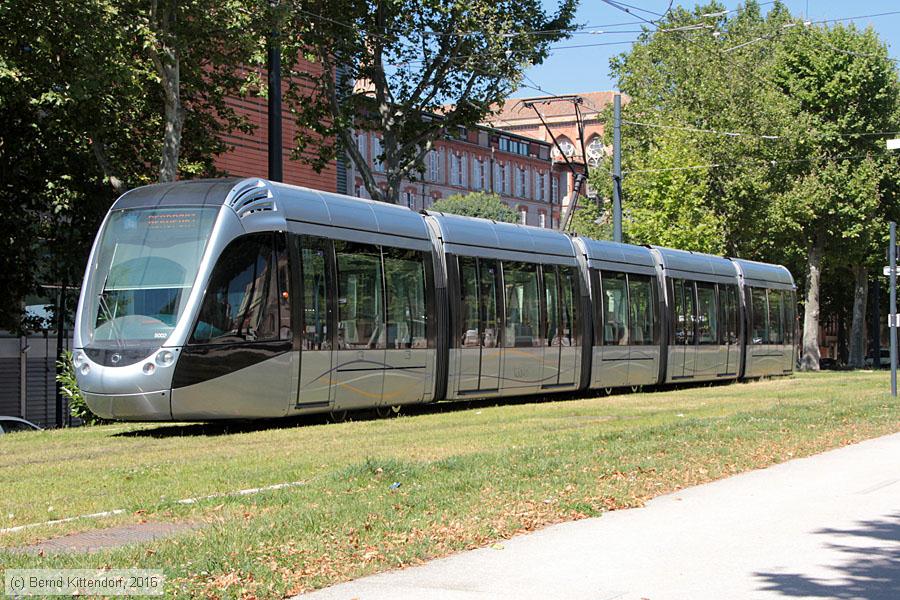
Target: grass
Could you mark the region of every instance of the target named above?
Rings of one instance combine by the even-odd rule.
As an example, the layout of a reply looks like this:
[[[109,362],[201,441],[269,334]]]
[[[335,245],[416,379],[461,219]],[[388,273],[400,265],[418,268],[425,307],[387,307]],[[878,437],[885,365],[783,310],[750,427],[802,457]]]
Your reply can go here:
[[[0,568],[126,567],[163,568],[168,576],[167,595],[226,597],[279,597],[496,541],[556,522],[599,515],[608,510],[639,506],[652,497],[703,482],[900,430],[900,404],[888,397],[886,373],[815,373],[752,383],[563,401],[453,407],[401,418],[326,425],[288,423],[247,426],[115,425],[0,437],[0,479],[6,486],[0,501],[0,528],[122,508],[126,514],[0,534]],[[44,556],[13,554],[2,550],[71,532],[145,521],[189,521],[202,527],[176,537],[94,553]],[[218,497],[183,506],[175,500],[293,481],[304,485],[246,496]]]

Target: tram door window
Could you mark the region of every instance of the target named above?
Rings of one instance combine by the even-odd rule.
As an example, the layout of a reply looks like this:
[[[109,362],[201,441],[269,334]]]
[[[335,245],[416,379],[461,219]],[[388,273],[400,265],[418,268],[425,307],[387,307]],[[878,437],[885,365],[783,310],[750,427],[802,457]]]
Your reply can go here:
[[[286,265],[286,253],[283,247],[275,248],[273,233],[247,235],[232,242],[223,252],[213,271],[201,311],[190,342],[198,344],[266,341],[276,339],[283,334],[290,338],[290,329],[287,282],[287,277],[279,277],[275,271],[282,271],[279,265]]]
[[[370,350],[386,348],[386,338],[383,295],[383,280],[381,254],[378,246],[345,242],[335,242],[338,277],[338,349],[345,350],[365,349]]]
[[[425,267],[421,252],[396,248],[384,248],[384,267],[387,296],[387,348],[427,348],[426,324],[427,320],[425,279]]]
[[[328,244],[326,240],[307,236],[302,236],[300,249],[303,296],[303,331],[302,350],[330,350],[331,344],[330,336],[331,308],[329,300],[329,279],[327,275]]]
[[[512,262],[503,262],[504,272],[506,307],[506,325],[507,333],[504,344],[508,347],[534,347],[541,346],[540,325],[540,297],[538,291],[538,273],[536,264]]]
[[[751,321],[751,330],[750,343],[756,345],[766,344],[768,340],[768,328],[769,322],[767,297],[765,288],[750,287]]]
[[[333,269],[333,258],[332,241],[311,236],[294,236],[295,241],[299,243],[300,271],[303,298],[302,311],[300,371],[297,404],[321,404],[331,402],[334,358],[332,352],[334,326],[333,301],[335,287]]]
[[[458,257],[460,281],[459,322],[457,334],[459,351],[458,378],[460,391],[493,390],[498,389],[500,372],[499,327],[497,300],[499,269],[496,260],[470,257]]]
[[[579,346],[578,328],[580,323],[579,312],[580,290],[580,273],[576,267],[559,267],[560,276],[561,302],[560,306],[561,312],[560,326],[561,330],[561,346]]]

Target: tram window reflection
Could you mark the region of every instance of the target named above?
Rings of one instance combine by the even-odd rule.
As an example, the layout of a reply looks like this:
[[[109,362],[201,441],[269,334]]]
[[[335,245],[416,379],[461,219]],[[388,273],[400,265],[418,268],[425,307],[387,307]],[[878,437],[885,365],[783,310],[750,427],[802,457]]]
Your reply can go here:
[[[654,345],[658,343],[656,311],[656,283],[654,279],[646,275],[628,274],[629,298],[631,314],[631,345]]]
[[[213,271],[199,319],[192,336],[192,343],[217,343],[237,341],[262,341],[276,338],[279,333],[279,292],[273,267],[272,235],[268,234],[253,234],[238,239],[226,248]]]
[[[625,273],[608,272],[604,271],[601,275],[603,294],[603,316],[604,330],[603,341],[605,345],[625,345],[629,344],[628,327],[627,280]]]
[[[708,283],[696,282],[697,290],[698,308],[697,312],[698,316],[698,323],[699,343],[706,345],[718,344],[718,325],[716,301],[716,290],[714,284]]]
[[[514,262],[503,262],[503,268],[507,314],[505,343],[506,347],[528,347],[541,345],[540,330],[540,298],[538,284],[537,264]]]
[[[339,315],[338,336],[338,349],[385,349],[386,343],[383,303],[381,252],[377,246],[344,242],[335,242],[338,277],[338,311]]]
[[[328,244],[326,240],[309,236],[300,236],[301,252],[302,285],[304,297],[303,312],[303,350],[330,350],[330,337],[329,326],[331,309],[328,303],[327,256]]]
[[[752,329],[750,343],[758,345],[767,343],[768,337],[768,333],[767,329],[769,324],[767,296],[765,288],[751,287],[750,290]]]
[[[425,274],[425,267],[422,253],[417,251],[383,247],[384,259],[385,282],[387,294],[387,348],[427,348],[426,326],[428,317],[426,305]]]

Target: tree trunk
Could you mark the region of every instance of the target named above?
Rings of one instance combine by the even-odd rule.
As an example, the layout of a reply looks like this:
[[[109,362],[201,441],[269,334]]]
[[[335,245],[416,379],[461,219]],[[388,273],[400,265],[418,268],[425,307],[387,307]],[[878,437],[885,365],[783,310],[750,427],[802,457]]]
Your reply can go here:
[[[820,310],[819,301],[822,248],[823,244],[821,235],[817,235],[809,250],[807,262],[806,279],[806,298],[804,310],[804,321],[802,347],[802,353],[800,369],[804,371],[818,371],[820,355],[819,344],[819,316]]]
[[[868,282],[868,272],[866,266],[856,265],[853,269],[855,284],[850,338],[849,365],[854,368],[861,368],[865,367],[866,335],[866,313]]]
[[[164,90],[165,112],[165,119],[164,140],[159,173],[159,183],[172,182],[177,179],[180,148],[184,121],[184,113],[180,96],[180,62],[175,52],[168,52],[165,60],[159,69]]]

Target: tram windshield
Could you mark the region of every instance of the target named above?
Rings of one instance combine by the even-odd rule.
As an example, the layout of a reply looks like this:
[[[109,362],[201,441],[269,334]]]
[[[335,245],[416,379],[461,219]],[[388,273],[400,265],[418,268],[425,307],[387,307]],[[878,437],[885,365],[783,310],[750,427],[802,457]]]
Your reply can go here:
[[[89,298],[91,302],[89,316],[84,323],[86,340],[94,346],[119,346],[126,342],[160,346],[176,326],[185,306],[218,211],[214,208],[168,208],[164,209],[141,209],[118,211],[110,215],[100,239]]]

